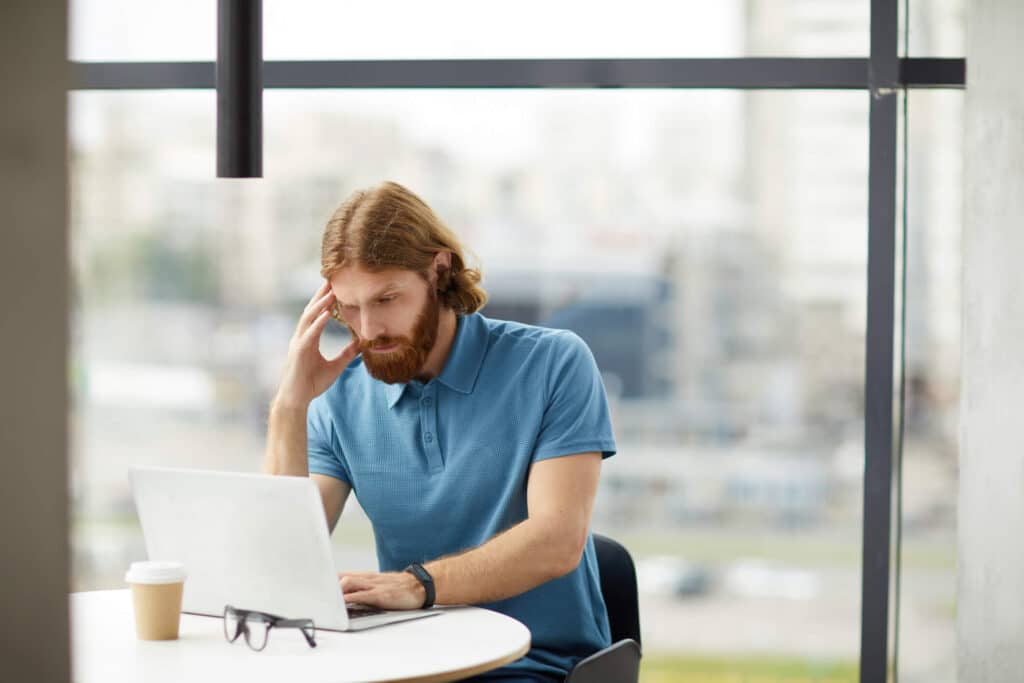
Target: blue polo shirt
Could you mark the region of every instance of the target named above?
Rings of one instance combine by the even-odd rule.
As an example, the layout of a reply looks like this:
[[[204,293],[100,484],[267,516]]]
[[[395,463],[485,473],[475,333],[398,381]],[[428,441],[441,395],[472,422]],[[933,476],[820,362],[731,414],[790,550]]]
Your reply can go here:
[[[615,445],[604,387],[593,356],[584,342],[572,332],[489,319],[477,313],[458,317],[454,342],[442,373],[427,383],[386,384],[371,377],[357,357],[326,392],[313,401],[308,412],[309,471],[348,482],[373,525],[380,571],[399,571],[412,562],[424,562],[479,546],[527,517],[527,478],[532,462],[584,452],[601,451],[604,458],[615,454]],[[561,678],[579,659],[609,644],[609,625],[601,593],[593,540],[589,537],[580,563],[574,571],[517,596],[484,606],[522,621],[532,632],[532,648],[527,656],[498,673],[537,673]]]

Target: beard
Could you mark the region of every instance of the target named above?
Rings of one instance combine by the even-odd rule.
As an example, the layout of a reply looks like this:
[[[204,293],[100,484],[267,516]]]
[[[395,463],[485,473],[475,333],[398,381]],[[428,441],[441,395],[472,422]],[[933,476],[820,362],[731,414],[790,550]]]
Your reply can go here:
[[[383,382],[390,384],[409,382],[420,372],[436,342],[439,322],[440,305],[436,292],[429,287],[430,294],[415,322],[411,338],[405,336],[389,337],[379,337],[371,341],[359,340],[358,347],[362,355],[364,365],[371,376]],[[392,346],[397,345],[396,349],[383,353],[375,352],[371,349]]]

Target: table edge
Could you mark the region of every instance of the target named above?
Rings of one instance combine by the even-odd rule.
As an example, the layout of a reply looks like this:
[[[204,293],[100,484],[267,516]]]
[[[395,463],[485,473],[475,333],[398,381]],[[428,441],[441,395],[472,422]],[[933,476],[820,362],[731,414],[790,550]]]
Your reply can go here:
[[[482,663],[459,669],[405,678],[382,679],[377,683],[445,683],[466,678],[495,669],[518,660],[527,654],[531,648],[532,640],[527,629],[528,636],[525,643],[519,648],[510,654]],[[68,595],[69,599],[75,596],[100,593],[130,593],[130,589],[122,588],[118,589],[106,589],[79,591],[69,591]],[[461,605],[458,607],[470,607],[490,611],[482,607],[471,605]],[[519,622],[512,617],[501,615]]]
[[[531,642],[528,638],[527,643],[513,653],[485,663],[446,672],[413,677],[409,678],[384,679],[379,683],[444,683],[458,680],[496,669],[506,664],[512,663],[526,655],[530,649]]]

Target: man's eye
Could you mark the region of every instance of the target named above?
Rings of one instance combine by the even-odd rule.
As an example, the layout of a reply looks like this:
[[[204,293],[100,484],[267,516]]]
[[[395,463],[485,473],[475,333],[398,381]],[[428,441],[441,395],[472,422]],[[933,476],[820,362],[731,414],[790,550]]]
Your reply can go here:
[[[378,300],[379,303],[383,304],[388,303],[392,301],[397,297],[393,296],[389,296],[387,297],[383,297]]]

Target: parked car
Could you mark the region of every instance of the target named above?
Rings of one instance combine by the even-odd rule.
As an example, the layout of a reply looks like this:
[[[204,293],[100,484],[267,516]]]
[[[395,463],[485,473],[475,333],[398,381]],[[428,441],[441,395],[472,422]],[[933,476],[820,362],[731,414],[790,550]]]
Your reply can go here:
[[[676,597],[691,597],[706,594],[711,586],[711,572],[706,568],[689,562],[682,558],[673,556],[653,556],[640,559],[637,563],[637,571],[638,589],[640,593]]]

